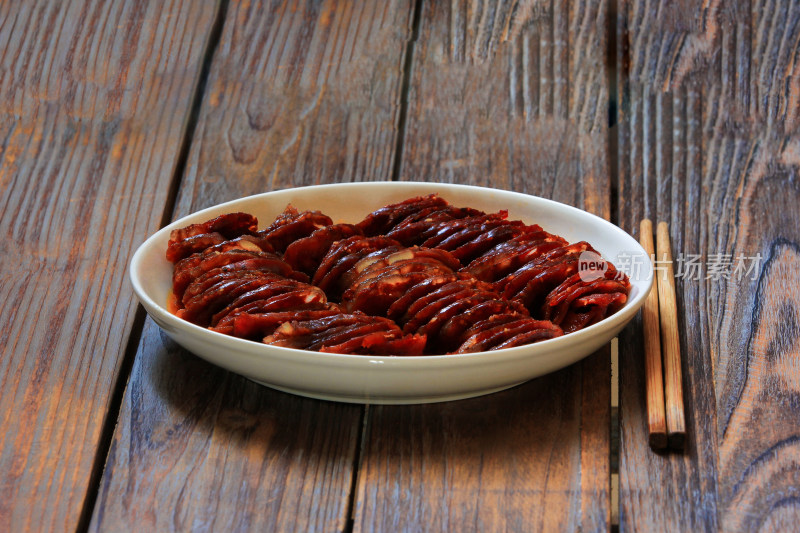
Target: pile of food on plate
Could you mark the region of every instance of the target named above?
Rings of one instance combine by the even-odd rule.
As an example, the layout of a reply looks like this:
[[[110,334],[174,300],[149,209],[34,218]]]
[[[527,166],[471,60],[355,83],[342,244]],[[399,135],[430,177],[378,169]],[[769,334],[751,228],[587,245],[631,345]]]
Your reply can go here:
[[[536,226],[508,219],[508,212],[487,213],[468,207],[455,207],[437,194],[409,199],[377,209],[355,224],[337,223],[319,211],[299,211],[290,205],[267,227],[259,231],[257,218],[245,213],[232,213],[172,231],[165,256],[174,264],[173,287],[168,307],[176,316],[214,331],[278,346],[345,354],[386,355],[427,355],[477,352],[525,345],[580,330],[618,311],[626,303],[631,282],[608,261],[588,275],[581,268],[582,253],[599,254],[586,242],[571,243]]]

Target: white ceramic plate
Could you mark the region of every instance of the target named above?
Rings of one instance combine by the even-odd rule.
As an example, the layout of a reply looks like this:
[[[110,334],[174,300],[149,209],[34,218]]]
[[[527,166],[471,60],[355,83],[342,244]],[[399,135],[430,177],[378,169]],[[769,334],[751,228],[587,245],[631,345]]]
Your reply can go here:
[[[175,341],[193,353],[215,364],[273,388],[309,397],[347,402],[392,404],[436,402],[478,396],[507,388],[569,365],[592,353],[611,340],[628,322],[643,303],[652,282],[652,266],[644,251],[632,237],[616,226],[587,212],[549,200],[522,194],[485,188],[444,184],[408,182],[369,182],[328,185],[290,189],[243,198],[203,210],[175,222],[154,234],[134,254],[130,269],[131,280],[136,294],[154,321]],[[167,311],[166,303],[171,284],[172,265],[164,257],[171,229],[205,221],[224,213],[240,211],[256,215],[262,229],[290,203],[299,209],[321,210],[338,222],[357,222],[376,208],[415,196],[436,192],[454,205],[478,208],[488,212],[507,209],[510,218],[540,224],[545,230],[560,235],[571,242],[587,240],[606,258],[626,270],[615,258],[636,256],[636,270],[630,273],[632,286],[629,300],[620,311],[599,323],[574,333],[535,344],[490,352],[456,355],[401,357],[328,354],[271,346],[220,334],[179,319]]]

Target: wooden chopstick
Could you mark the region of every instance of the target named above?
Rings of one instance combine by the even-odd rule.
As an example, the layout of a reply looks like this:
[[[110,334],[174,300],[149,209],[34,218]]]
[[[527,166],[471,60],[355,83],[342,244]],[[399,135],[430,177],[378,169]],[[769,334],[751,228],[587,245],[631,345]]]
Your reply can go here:
[[[660,222],[657,227],[656,245],[657,251],[657,258],[664,267],[661,274],[657,277],[658,297],[660,316],[661,336],[664,368],[667,433],[669,446],[678,449],[683,449],[686,431],[685,426],[678,327],[676,294],[668,225],[664,222]]]
[[[667,447],[668,441],[663,382],[661,348],[659,325],[659,294],[657,288],[653,286],[644,304],[642,313],[644,336],[647,420],[648,424],[649,444],[653,449],[663,449]],[[650,219],[643,219],[640,225],[640,243],[649,257],[654,257],[653,227]]]

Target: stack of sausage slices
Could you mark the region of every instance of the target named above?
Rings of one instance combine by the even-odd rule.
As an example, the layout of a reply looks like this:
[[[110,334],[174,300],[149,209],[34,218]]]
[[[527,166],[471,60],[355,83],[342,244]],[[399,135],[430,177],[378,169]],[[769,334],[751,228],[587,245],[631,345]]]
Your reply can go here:
[[[585,276],[578,270],[581,253],[596,251],[586,242],[571,243],[536,226],[508,219],[505,211],[488,214],[472,208],[452,206],[438,195],[413,198],[378,209],[356,224],[334,224],[331,218],[318,211],[301,212],[289,205],[266,229],[259,230],[256,218],[246,213],[232,213],[172,231],[166,254],[174,266],[170,311],[183,319],[218,332],[277,346],[346,354],[385,355],[426,355],[476,352],[515,347],[563,335],[590,325],[619,310],[626,302],[630,286],[628,278],[609,263],[594,276]]]

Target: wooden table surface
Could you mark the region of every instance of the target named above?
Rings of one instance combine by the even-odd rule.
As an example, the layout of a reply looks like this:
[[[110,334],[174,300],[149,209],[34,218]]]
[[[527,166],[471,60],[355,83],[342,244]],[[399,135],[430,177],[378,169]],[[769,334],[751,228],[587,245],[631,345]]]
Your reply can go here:
[[[796,531],[800,510],[800,3],[791,0],[662,2],[646,0],[437,1],[101,0],[81,1],[0,1],[0,519],[1,531],[235,531],[606,531]],[[688,437],[685,453],[655,453],[647,446],[641,326],[638,316],[619,338],[618,351],[607,348],[567,368],[495,395],[454,402],[412,406],[362,406],[305,399],[265,388],[200,360],[171,342],[137,305],[126,273],[132,253],[146,237],[174,218],[240,196],[302,185],[368,180],[418,180],[478,184],[549,197],[597,213],[637,236],[639,219],[669,221],[674,253],[697,267],[677,279]],[[745,258],[748,271],[733,270]]]

